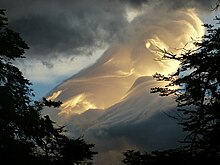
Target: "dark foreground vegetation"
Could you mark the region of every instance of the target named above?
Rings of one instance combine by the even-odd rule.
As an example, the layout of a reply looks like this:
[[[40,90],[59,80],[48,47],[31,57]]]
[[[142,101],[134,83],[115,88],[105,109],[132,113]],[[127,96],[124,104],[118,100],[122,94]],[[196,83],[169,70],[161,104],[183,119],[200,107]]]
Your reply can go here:
[[[90,161],[96,152],[90,150],[95,146],[92,144],[88,144],[81,138],[72,139],[66,136],[64,126],[57,126],[55,122],[51,121],[48,115],[42,117],[41,112],[44,106],[50,106],[59,107],[62,103],[45,100],[32,102],[32,91],[29,86],[32,84],[28,80],[24,78],[21,72],[17,67],[13,65],[13,61],[19,58],[24,58],[25,49],[28,49],[28,45],[23,41],[19,34],[7,28],[7,19],[5,16],[5,10],[0,10],[0,165],[59,165],[63,164],[67,165],[78,164],[90,164]]]
[[[176,99],[178,112],[170,117],[174,118],[182,126],[183,130],[187,135],[181,142],[183,147],[162,151],[154,151],[150,153],[141,153],[138,151],[131,150],[124,153],[123,163],[129,165],[162,165],[166,164],[173,165],[194,165],[201,164],[220,165],[220,28],[218,27],[220,18],[216,17],[217,24],[216,26],[205,24],[206,32],[201,41],[195,41],[194,44],[198,47],[194,50],[183,49],[181,54],[174,54],[165,50],[160,50],[163,55],[162,59],[176,60],[180,62],[180,66],[178,70],[169,76],[165,76],[158,73],[152,76],[158,81],[166,81],[169,83],[163,88],[156,87],[151,89],[151,93],[158,93],[162,96],[167,96],[174,95]],[[216,10],[220,5],[219,0],[216,5]],[[179,88],[170,88],[176,86]]]

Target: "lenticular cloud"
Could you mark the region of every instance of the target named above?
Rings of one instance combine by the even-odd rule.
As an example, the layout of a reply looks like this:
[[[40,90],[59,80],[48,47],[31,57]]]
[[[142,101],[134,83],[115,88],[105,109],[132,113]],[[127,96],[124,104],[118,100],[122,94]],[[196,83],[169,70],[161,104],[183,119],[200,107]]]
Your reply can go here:
[[[110,47],[94,65],[84,70],[67,80],[55,89],[51,94],[49,98],[63,101],[63,104],[59,113],[58,116],[69,117],[75,114],[80,114],[90,109],[102,109],[104,110],[119,102],[126,94],[133,84],[139,77],[146,76],[150,76],[156,72],[169,73],[175,70],[178,64],[170,61],[155,61],[155,59],[159,57],[158,48],[169,50],[175,53],[179,53],[177,49],[185,47],[188,42],[188,48],[191,46],[189,42],[194,38],[199,37],[203,34],[202,22],[198,18],[193,10],[188,10],[186,11],[182,11],[170,14],[167,13],[161,17],[160,15],[151,16],[142,14],[135,19],[131,23],[130,27],[125,30],[121,35],[123,41],[115,41]]]
[[[150,76],[156,72],[160,72],[166,74],[173,72],[178,67],[178,63],[171,61],[160,61],[154,60],[161,56],[158,52],[158,48],[165,49],[174,53],[181,53],[181,48],[189,49],[193,48],[193,39],[197,39],[204,34],[204,30],[201,25],[203,25],[193,9],[174,11],[172,13],[164,12],[157,12],[149,10],[150,11],[142,11],[130,20],[128,27],[122,27],[119,39],[111,44],[101,57],[95,64],[81,71],[58,86],[48,95],[48,99],[56,100],[60,100],[64,103],[59,110],[52,115],[59,121],[68,125],[70,132],[75,135],[84,135],[87,139],[96,144],[97,149],[101,155],[97,158],[96,163],[100,165],[102,161],[107,155],[112,160],[117,157],[117,151],[133,148],[147,150],[164,148],[176,145],[175,141],[180,137],[180,128],[167,118],[162,112],[174,109],[175,105],[175,101],[171,98],[161,98],[154,94],[150,94],[150,88],[157,86],[164,85],[164,83],[156,83]],[[175,134],[171,139],[170,134]],[[174,133],[179,131],[179,134]]]

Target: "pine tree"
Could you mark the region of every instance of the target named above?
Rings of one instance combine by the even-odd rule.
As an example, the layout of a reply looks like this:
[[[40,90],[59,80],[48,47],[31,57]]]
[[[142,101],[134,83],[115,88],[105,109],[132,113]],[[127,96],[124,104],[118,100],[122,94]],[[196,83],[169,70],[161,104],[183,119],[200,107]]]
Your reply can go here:
[[[0,163],[4,165],[20,164],[25,165],[33,164],[57,165],[64,164],[68,165],[77,164],[89,162],[96,153],[90,149],[95,146],[92,144],[88,144],[81,138],[73,139],[65,135],[65,130],[64,126],[58,126],[55,122],[51,121],[48,115],[44,116],[41,116],[41,112],[44,106],[50,106],[59,107],[62,102],[54,102],[50,100],[43,99],[42,101],[37,101],[33,102],[32,98],[33,94],[30,88],[31,82],[24,77],[22,73],[13,63],[17,58],[24,58],[25,49],[28,49],[28,45],[23,41],[19,34],[7,28],[7,19],[5,15],[5,10],[0,10]]]
[[[163,59],[170,59],[180,61],[180,68],[173,74],[166,76],[156,73],[153,77],[160,81],[169,81],[169,84],[164,88],[160,88],[158,87],[152,88],[152,93],[159,92],[161,96],[168,96],[173,94],[176,95],[176,99],[178,106],[179,116],[176,118],[183,127],[183,131],[188,133],[183,142],[187,144],[186,150],[190,153],[192,157],[200,155],[204,158],[205,157],[210,160],[215,160],[215,164],[219,163],[220,153],[220,82],[220,28],[207,24],[203,25],[207,28],[207,34],[203,36],[202,42],[196,41],[197,50],[186,50],[181,54],[177,55],[162,49]],[[177,86],[179,88],[172,89],[173,86]]]
[[[174,54],[165,50],[161,50],[164,59],[176,60],[180,62],[180,67],[176,72],[168,76],[165,76],[157,73],[152,76],[158,81],[165,81],[169,82],[164,88],[156,87],[151,89],[151,93],[160,93],[161,96],[166,96],[175,95],[178,108],[178,114],[169,116],[177,120],[187,134],[187,135],[183,141],[184,145],[178,148],[161,151],[153,151],[150,153],[144,153],[142,154],[138,151],[129,150],[124,153],[123,163],[129,165],[141,164],[156,165],[170,164],[171,165],[186,165],[205,164],[220,165],[220,28],[215,28],[211,25],[206,24],[204,25],[207,29],[207,34],[203,37],[202,41],[196,41],[195,44],[198,47],[194,50],[189,50],[183,49],[183,54]],[[217,16],[216,20],[220,20]]]

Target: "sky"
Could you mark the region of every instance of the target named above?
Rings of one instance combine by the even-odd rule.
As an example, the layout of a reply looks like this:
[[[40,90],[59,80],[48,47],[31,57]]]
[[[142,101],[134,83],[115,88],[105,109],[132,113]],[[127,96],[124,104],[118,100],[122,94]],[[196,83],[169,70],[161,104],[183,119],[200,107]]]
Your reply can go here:
[[[178,125],[173,121],[167,119],[163,112],[172,112],[175,108],[175,101],[170,97],[161,99],[157,94],[150,94],[150,87],[165,85],[153,80],[150,76],[156,72],[168,74],[176,70],[179,64],[174,62],[155,61],[160,57],[157,47],[181,54],[181,48],[193,48],[192,39],[199,39],[204,33],[203,22],[212,22],[213,14],[211,8],[215,5],[215,0],[110,0],[67,0],[61,1],[37,0],[33,1],[21,0],[0,0],[0,6],[6,9],[10,28],[21,34],[22,38],[26,41],[30,48],[26,53],[27,58],[16,61],[16,65],[20,68],[26,77],[32,81],[37,100],[44,95],[53,100],[61,100],[63,104],[60,109],[48,112],[56,122],[67,125],[70,136],[83,136],[90,142],[96,144],[96,150],[100,153],[95,159],[95,164],[103,164],[107,157],[112,163],[117,164],[121,158],[121,152],[130,149],[149,150],[162,149],[179,145],[175,142],[183,136]]]
[[[78,72],[83,68],[87,67],[96,61],[111,44],[119,40],[126,40],[128,36],[124,36],[123,31],[129,27],[132,19],[139,14],[146,12],[146,4],[150,8],[158,11],[159,13],[168,10],[165,12],[171,12],[174,10],[178,10],[189,7],[197,7],[204,17],[210,11],[210,0],[194,0],[186,1],[182,0],[178,1],[160,0],[153,1],[149,0],[115,0],[111,1],[105,0],[95,0],[91,1],[87,0],[79,1],[68,0],[62,1],[56,0],[52,2],[48,0],[36,0],[31,2],[26,0],[1,0],[0,5],[7,10],[7,15],[9,19],[9,26],[13,29],[21,34],[22,38],[26,41],[30,48],[26,53],[26,59],[17,62],[25,75],[28,78],[34,83],[33,87],[35,91],[37,99],[43,96],[57,85],[67,78]]]

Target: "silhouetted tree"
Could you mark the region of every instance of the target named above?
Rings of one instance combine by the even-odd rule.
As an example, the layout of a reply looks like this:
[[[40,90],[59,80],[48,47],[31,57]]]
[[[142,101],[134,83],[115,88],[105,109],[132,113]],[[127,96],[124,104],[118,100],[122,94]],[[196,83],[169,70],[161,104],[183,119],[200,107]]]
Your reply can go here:
[[[201,153],[194,156],[192,160],[189,152],[186,152],[184,148],[178,148],[176,149],[172,149],[161,151],[153,151],[150,153],[143,153],[143,154],[138,151],[129,150],[124,153],[123,152],[124,158],[122,161],[124,164],[129,165],[188,165],[207,164],[216,164],[216,160],[210,159],[212,158],[207,159],[207,157],[202,154]]]
[[[160,50],[163,55],[162,60],[165,59],[176,60],[180,62],[180,66],[176,72],[168,76],[165,76],[157,73],[152,76],[158,81],[166,81],[170,82],[163,88],[157,87],[151,89],[151,93],[160,93],[160,96],[164,96],[175,95],[178,108],[178,112],[177,115],[171,117],[177,120],[187,134],[187,135],[183,141],[184,145],[182,147],[171,150],[159,151],[154,151],[150,153],[141,154],[137,151],[128,151],[124,153],[125,158],[122,162],[128,165],[142,164],[157,165],[167,164],[176,165],[188,165],[205,164],[220,165],[220,28],[208,24],[204,24],[207,30],[201,41],[195,41],[196,49],[192,50],[183,49],[183,53],[179,54],[174,54],[165,50]],[[219,9],[220,1],[218,0],[216,6],[213,10]],[[220,18],[216,17],[219,22]]]
[[[160,81],[169,81],[169,84],[164,88],[152,88],[152,93],[159,92],[161,96],[176,95],[176,99],[178,106],[179,116],[176,118],[183,127],[183,131],[187,132],[188,134],[183,141],[184,143],[188,144],[185,149],[185,150],[189,152],[192,158],[198,155],[202,155],[208,159],[216,160],[214,164],[218,164],[220,160],[220,28],[215,28],[211,25],[206,24],[204,25],[207,29],[207,34],[203,36],[203,41],[194,43],[198,48],[195,50],[184,50],[184,53],[177,55],[162,49],[162,53],[164,54],[163,59],[170,59],[180,61],[180,68],[173,74],[166,76],[156,73],[153,77]],[[173,86],[177,86],[179,88],[172,89]]]
[[[91,161],[93,156],[96,152],[90,150],[95,146],[92,144],[87,144],[82,138],[72,139],[65,135],[65,131],[63,126],[57,126],[55,122],[51,121],[48,115],[42,117],[41,112],[44,106],[50,106],[59,107],[62,102],[55,102],[43,98],[43,100],[34,102],[31,99],[33,95],[30,86],[31,82],[23,77],[22,73],[12,62],[17,58],[24,58],[25,49],[28,49],[28,45],[23,41],[19,34],[7,28],[7,19],[5,16],[5,10],[0,10],[0,164],[6,165],[17,164],[27,165],[34,164],[56,165],[65,164],[67,165],[78,164]]]

